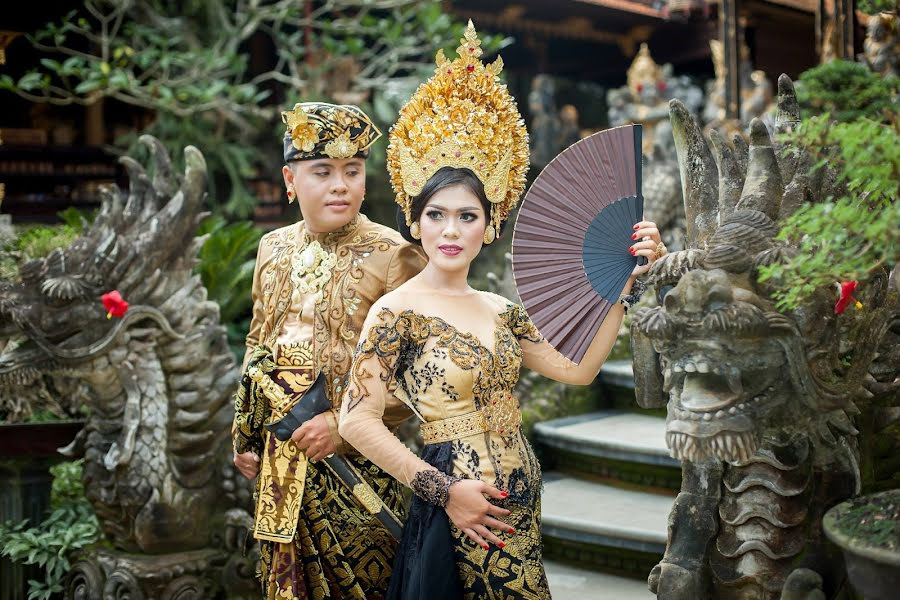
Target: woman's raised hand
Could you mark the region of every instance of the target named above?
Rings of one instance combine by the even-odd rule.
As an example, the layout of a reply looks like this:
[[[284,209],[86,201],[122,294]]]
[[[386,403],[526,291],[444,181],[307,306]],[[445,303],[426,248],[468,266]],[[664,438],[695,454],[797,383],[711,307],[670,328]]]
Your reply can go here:
[[[631,238],[637,242],[631,246],[630,251],[633,256],[643,256],[648,259],[646,264],[642,265],[637,265],[634,269],[631,277],[633,279],[647,272],[650,268],[653,262],[665,254],[665,247],[662,243],[659,230],[654,222],[648,221],[642,221],[634,225],[634,232]]]
[[[499,500],[505,498],[507,494],[494,487],[477,480],[464,479],[450,484],[449,495],[445,509],[451,521],[472,540],[487,550],[489,542],[502,548],[505,544],[491,529],[507,533],[515,533],[514,529],[497,518],[508,516],[510,511],[494,505],[487,500],[485,496]]]

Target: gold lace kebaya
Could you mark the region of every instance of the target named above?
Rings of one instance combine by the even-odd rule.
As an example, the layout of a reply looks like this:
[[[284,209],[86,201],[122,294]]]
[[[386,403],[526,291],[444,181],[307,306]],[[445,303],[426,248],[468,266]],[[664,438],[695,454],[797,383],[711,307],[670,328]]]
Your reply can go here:
[[[421,193],[428,180],[443,167],[467,168],[473,171],[484,186],[491,208],[485,240],[489,244],[518,201],[524,189],[529,161],[528,135],[514,100],[499,77],[504,63],[499,57],[491,64],[483,65],[480,43],[471,20],[457,50],[457,59],[450,61],[438,50],[434,75],[418,89],[408,103],[402,108],[397,122],[391,130],[387,161],[396,200],[404,211],[407,225],[411,225],[411,207],[413,198]]]
[[[585,384],[592,380],[609,349],[594,343],[580,366],[557,353],[539,334],[522,308],[497,295],[475,291],[462,295],[446,295],[415,279],[380,300],[370,312],[361,335],[340,417],[340,432],[347,442],[410,488],[423,502],[440,507],[447,503],[451,484],[460,479],[480,480],[508,494],[500,504],[513,512],[505,520],[516,532],[502,535],[505,547],[478,548],[456,527],[450,529],[457,571],[465,598],[549,598],[541,557],[540,520],[541,469],[520,427],[521,415],[513,393],[522,364],[556,380]],[[401,406],[420,421],[426,445],[422,455],[447,461],[438,468],[412,453],[382,422],[384,414],[392,414]]]

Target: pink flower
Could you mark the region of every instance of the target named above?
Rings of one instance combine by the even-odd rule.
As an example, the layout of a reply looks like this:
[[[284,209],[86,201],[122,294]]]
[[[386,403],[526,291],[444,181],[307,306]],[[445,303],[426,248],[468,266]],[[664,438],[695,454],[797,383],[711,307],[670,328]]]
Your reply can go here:
[[[120,318],[125,315],[129,307],[129,303],[123,299],[119,291],[115,290],[102,295],[101,300],[107,311],[107,318],[115,317]]]

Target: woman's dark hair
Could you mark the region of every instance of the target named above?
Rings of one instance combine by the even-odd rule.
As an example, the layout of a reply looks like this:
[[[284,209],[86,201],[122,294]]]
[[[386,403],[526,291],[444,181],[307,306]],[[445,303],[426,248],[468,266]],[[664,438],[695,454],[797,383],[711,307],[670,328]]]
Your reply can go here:
[[[411,213],[411,223],[419,220],[425,207],[432,196],[442,189],[458,185],[462,186],[478,198],[485,213],[485,218],[489,221],[491,212],[491,204],[486,196],[483,184],[471,170],[466,168],[443,167],[434,174],[426,183],[421,193],[412,200]],[[406,224],[403,210],[398,207],[397,212],[397,224],[398,230],[404,238],[411,243],[421,245],[420,240],[415,239],[411,236],[409,228]],[[500,226],[500,231],[497,236],[502,233],[505,225],[505,220]]]

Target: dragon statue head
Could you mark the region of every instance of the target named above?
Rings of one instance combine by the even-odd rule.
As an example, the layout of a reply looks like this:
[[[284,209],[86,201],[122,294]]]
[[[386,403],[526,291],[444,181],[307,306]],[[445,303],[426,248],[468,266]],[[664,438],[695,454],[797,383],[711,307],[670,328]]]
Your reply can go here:
[[[0,337],[8,340],[0,354],[0,414],[15,414],[17,398],[56,397],[61,403],[84,402],[89,412],[85,428],[65,451],[71,456],[83,456],[85,488],[106,537],[115,549],[152,554],[208,547],[224,530],[221,517],[229,506],[242,503],[230,458],[231,395],[237,381],[235,360],[228,346],[216,303],[208,300],[203,284],[193,270],[203,239],[195,237],[206,193],[207,167],[199,150],[186,147],[184,176],[175,173],[166,150],[157,139],[145,135],[141,139],[153,156],[151,173],[130,157],[121,157],[130,181],[126,192],[113,185],[102,190],[102,205],[95,219],[70,246],[20,266],[20,280],[0,283]],[[109,319],[100,296],[117,289],[130,306],[121,318]]]
[[[751,123],[749,148],[737,134],[732,148],[713,130],[709,147],[691,114],[675,99],[670,107],[684,194],[688,249],[670,254],[655,263],[649,275],[658,295],[659,306],[637,312],[632,327],[638,402],[644,406],[668,406],[666,437],[672,456],[687,462],[714,458],[733,465],[745,462],[769,439],[773,441],[791,431],[811,431],[813,443],[846,444],[845,435],[856,432],[850,418],[858,411],[854,402],[867,394],[861,383],[876,354],[877,344],[890,326],[886,274],[873,276],[860,291],[866,310],[857,314],[835,315],[833,294],[820,289],[796,311],[779,311],[772,295],[778,282],[759,280],[759,266],[776,263],[796,254],[797,248],[776,239],[780,223],[804,204],[829,197],[836,191],[836,177],[828,169],[813,169],[812,160],[803,150],[773,142],[764,124],[757,118]],[[779,81],[778,132],[790,130],[801,121],[791,80],[783,74]]]

